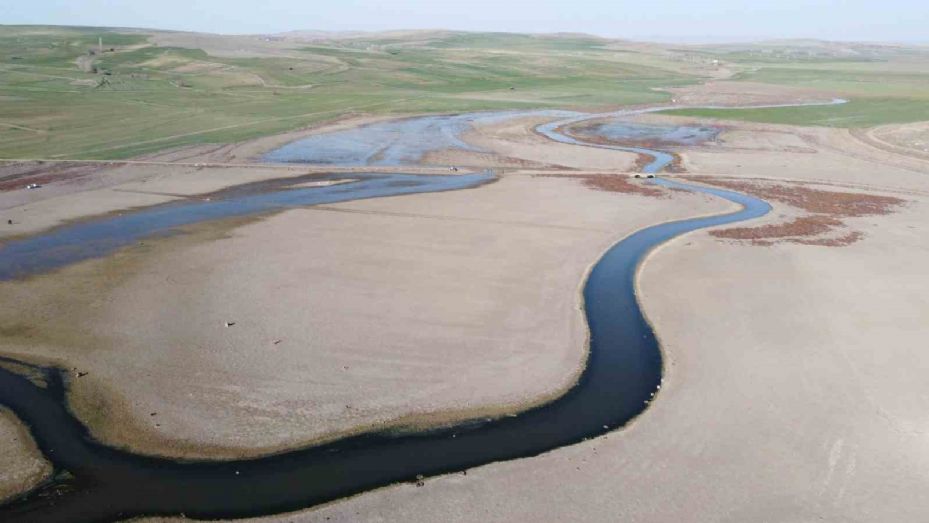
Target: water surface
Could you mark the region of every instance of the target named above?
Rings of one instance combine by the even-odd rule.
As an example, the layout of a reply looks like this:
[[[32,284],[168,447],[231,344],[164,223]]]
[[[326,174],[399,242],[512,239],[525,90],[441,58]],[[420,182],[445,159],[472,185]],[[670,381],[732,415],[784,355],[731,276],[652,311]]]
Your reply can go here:
[[[0,508],[0,520],[7,522],[72,522],[109,521],[141,515],[178,515],[209,519],[254,516],[292,511],[394,483],[463,470],[492,462],[532,456],[617,429],[642,412],[661,384],[662,360],[656,337],[643,315],[635,296],[636,270],[641,259],[656,246],[676,236],[705,227],[735,222],[764,215],[770,207],[761,200],[734,192],[656,180],[660,184],[707,193],[741,204],[744,208],[731,214],[666,223],[640,230],[613,246],[594,266],[584,287],[584,304],[590,331],[589,361],[576,386],[553,402],[512,417],[476,421],[438,430],[410,434],[371,432],[315,447],[302,448],[267,457],[232,461],[181,461],[138,455],[97,442],[67,408],[65,370],[36,367],[48,385],[43,389],[25,377],[0,367],[0,403],[11,409],[28,426],[39,448],[59,474],[56,479]]]
[[[594,118],[598,118],[605,115],[585,115],[576,116],[543,124],[536,127],[536,131],[550,139],[558,142],[575,145],[616,150],[635,153],[650,157],[651,161],[642,168],[643,173],[658,173],[674,161],[674,156],[669,153],[655,149],[633,146],[624,146],[594,143],[585,141],[563,133],[560,129],[569,126]],[[612,115],[617,113],[607,113]]]
[[[208,199],[200,198],[158,205],[132,212],[115,214],[59,227],[48,232],[8,242],[0,246],[0,281],[45,272],[91,258],[104,256],[145,238],[176,232],[180,227],[211,220],[259,214],[288,208],[397,195],[464,189],[494,180],[493,172],[487,172],[444,176],[428,175],[351,173],[347,174],[313,175],[247,184],[214,193]],[[347,183],[318,187],[290,187],[307,181],[346,180],[354,180]]]
[[[559,117],[576,114],[568,111],[536,110],[524,111],[476,112],[451,115],[431,115],[378,122],[350,129],[312,135],[292,142],[270,152],[263,157],[265,161],[283,163],[302,163],[347,166],[394,166],[418,164],[427,153],[451,149],[474,152],[487,152],[464,141],[461,136],[475,125],[492,123],[521,116],[540,115]]]
[[[642,412],[660,388],[663,363],[658,342],[635,297],[636,270],[644,256],[657,245],[690,231],[760,217],[771,210],[767,202],[736,192],[657,179],[653,183],[709,194],[740,204],[742,209],[729,214],[676,221],[641,229],[610,248],[594,266],[583,288],[584,305],[590,330],[589,361],[576,386],[552,402],[512,417],[478,420],[437,430],[414,433],[370,432],[319,446],[296,449],[272,456],[236,461],[183,461],[138,455],[97,442],[67,408],[65,370],[51,367],[34,367],[44,378],[44,387],[0,366],[0,401],[25,422],[43,454],[55,466],[56,478],[0,508],[1,521],[83,522],[119,519],[142,515],[186,515],[198,518],[235,518],[293,511],[393,483],[463,470],[492,462],[532,456],[617,429]],[[109,242],[123,243],[201,219],[259,212],[290,205],[306,205],[308,200],[294,189],[263,194],[230,195],[226,206],[207,205],[172,211],[170,204],[149,210],[146,221],[128,217],[117,224],[97,224],[88,229],[62,229],[26,240],[13,250],[21,260],[2,269],[8,275],[18,267],[54,268],[83,258],[66,253],[89,243],[97,253],[110,249]],[[352,174],[359,182],[331,187],[317,203],[425,190],[451,190],[487,182],[489,173],[431,182],[407,175],[363,176]],[[438,127],[453,130],[452,137],[423,137],[407,148],[395,135],[371,157],[370,148],[338,152],[343,161],[408,161],[429,148],[455,142],[461,121],[445,122]],[[586,143],[558,132],[559,127],[602,115],[574,115],[538,127],[537,131],[559,142],[637,152],[654,158],[645,171],[658,172],[671,162],[673,156],[655,149]],[[159,221],[163,227],[147,228],[138,222]],[[59,259],[62,246],[66,252],[64,263]]]
[[[696,145],[715,140],[721,129],[707,126],[671,125],[647,124],[616,119],[611,119],[606,121],[595,123],[588,126],[580,126],[571,129],[572,133],[581,137],[604,138],[614,142],[630,141],[635,142],[654,142],[666,145]]]

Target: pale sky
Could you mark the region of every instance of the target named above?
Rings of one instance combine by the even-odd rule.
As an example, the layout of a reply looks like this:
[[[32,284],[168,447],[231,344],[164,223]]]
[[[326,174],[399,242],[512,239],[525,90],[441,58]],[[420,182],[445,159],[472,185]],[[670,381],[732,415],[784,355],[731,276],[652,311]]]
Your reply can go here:
[[[446,29],[482,31],[533,32],[582,32],[629,39],[721,41],[775,38],[805,38],[913,42],[929,43],[929,0],[636,0],[515,0],[474,0],[454,2],[431,0],[258,0],[245,2],[233,0],[5,0],[0,7],[0,24],[40,24],[139,27],[225,33],[269,33],[293,30],[329,30]]]

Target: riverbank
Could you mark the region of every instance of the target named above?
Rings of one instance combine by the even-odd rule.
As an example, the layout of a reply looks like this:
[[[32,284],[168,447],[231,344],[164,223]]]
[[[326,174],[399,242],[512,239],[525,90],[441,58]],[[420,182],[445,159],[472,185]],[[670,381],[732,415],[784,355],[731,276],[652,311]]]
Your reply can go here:
[[[662,199],[587,189],[580,180],[511,175],[480,189],[379,199],[287,211],[258,222],[193,228],[186,234],[26,281],[0,283],[0,292],[22,303],[20,309],[3,315],[0,325],[31,325],[30,337],[5,337],[4,353],[58,360],[88,374],[72,382],[71,405],[100,439],[141,452],[173,456],[224,457],[261,454],[380,425],[425,425],[522,409],[557,395],[571,385],[585,362],[585,325],[577,292],[586,270],[614,241],[644,225],[726,209],[705,197],[674,193],[674,198]]]
[[[0,447],[0,503],[16,495],[28,490],[47,478],[52,472],[51,466],[43,457],[32,440],[28,431],[10,411],[0,406],[0,439],[3,443]]]
[[[651,407],[627,429],[531,459],[488,465],[460,474],[427,479],[422,486],[400,484],[300,513],[255,519],[259,521],[510,521],[514,520],[649,521],[721,521],[784,520],[865,521],[918,520],[929,508],[921,493],[927,485],[924,436],[927,389],[923,375],[929,361],[921,346],[927,332],[922,318],[929,316],[929,286],[918,270],[929,261],[929,244],[919,231],[929,217],[929,197],[911,192],[906,205],[891,215],[850,219],[849,227],[866,231],[865,239],[843,248],[782,243],[764,247],[714,238],[702,231],[675,240],[652,253],[640,274],[639,295],[660,339],[666,360],[661,393]],[[768,220],[775,220],[784,209],[778,205]]]
[[[612,434],[532,459],[490,465],[459,474],[427,479],[422,486],[398,485],[300,513],[258,519],[262,521],[403,521],[624,520],[742,521],[766,519],[848,521],[914,520],[929,510],[919,493],[925,488],[922,432],[927,390],[921,377],[927,362],[921,342],[928,333],[918,319],[929,315],[926,281],[912,270],[929,262],[929,247],[917,232],[929,217],[929,203],[918,163],[855,147],[840,130],[731,128],[721,144],[685,150],[687,158],[714,158],[713,170],[742,181],[758,176],[801,188],[901,198],[906,202],[889,214],[847,218],[843,227],[864,234],[858,242],[840,247],[779,243],[765,247],[696,233],[674,241],[654,252],[640,274],[640,297],[666,352],[666,375],[657,403],[620,434]],[[757,225],[782,223],[797,218],[798,209],[776,203],[775,211]],[[693,162],[693,171],[706,172]]]
[[[79,414],[104,441],[143,452],[178,456],[228,457],[259,454],[376,426],[434,424],[519,409],[569,388],[583,363],[583,323],[577,305],[577,285],[590,263],[618,236],[648,224],[720,208],[718,203],[678,193],[667,199],[595,191],[581,185],[587,181],[540,171],[547,176],[505,175],[502,181],[473,191],[394,198],[289,211],[261,221],[214,224],[116,256],[24,282],[11,296],[25,305],[26,322],[5,324],[15,354],[76,363],[72,401]],[[792,178],[788,154],[805,155],[799,179],[860,191],[891,193],[907,202],[892,214],[852,218],[846,226],[864,234],[862,240],[843,248],[780,244],[765,247],[696,233],[656,251],[642,273],[641,296],[667,352],[667,380],[657,404],[627,430],[530,460],[490,465],[468,473],[427,480],[422,488],[400,485],[278,520],[337,518],[426,520],[475,516],[454,509],[475,500],[498,509],[500,519],[583,516],[597,521],[613,517],[687,519],[694,496],[711,501],[704,516],[731,511],[736,519],[775,513],[796,517],[825,514],[842,520],[855,509],[844,492],[886,479],[874,466],[881,441],[917,453],[913,440],[886,434],[877,418],[840,399],[824,399],[850,375],[865,386],[865,398],[852,386],[848,401],[870,401],[897,426],[911,427],[923,404],[901,404],[897,397],[916,385],[915,376],[905,376],[895,390],[862,371],[874,355],[856,341],[879,347],[876,338],[825,335],[816,328],[860,330],[861,316],[901,348],[894,355],[918,369],[923,362],[911,349],[921,330],[908,318],[926,311],[924,288],[904,286],[905,263],[924,264],[922,244],[914,238],[926,212],[916,168],[890,168],[868,181],[865,173],[882,165],[881,159],[834,153],[835,142],[794,128],[795,149],[756,143],[748,169],[738,163],[755,128],[730,128],[720,145],[686,149],[691,158],[733,155],[722,170],[736,177]],[[843,285],[882,271],[876,262],[894,244],[916,249],[899,257],[898,275],[879,279],[895,291],[885,296],[872,286],[864,312]],[[725,289],[763,287],[766,291],[719,304],[705,278]],[[849,351],[829,340],[851,343],[851,362],[844,375],[822,368]],[[881,491],[895,502],[883,515],[913,515],[920,507]],[[680,262],[650,281],[651,264],[667,255]],[[766,225],[796,217],[796,210],[778,205]],[[806,353],[782,359],[783,347],[803,346],[807,339],[817,340]],[[747,394],[743,403],[715,389],[722,381]],[[550,502],[565,493],[564,481],[577,501],[553,508]],[[665,483],[680,490],[668,508],[661,504]],[[762,499],[773,507],[757,513],[739,499]],[[695,462],[711,484],[679,470]],[[894,462],[894,470],[913,482],[915,469]],[[816,281],[824,270],[837,276],[832,288]],[[708,310],[731,337],[697,313]],[[800,300],[784,289],[814,289]],[[868,477],[847,479],[861,462]],[[793,140],[787,128],[767,140]],[[798,427],[799,434],[777,435],[783,426]],[[697,433],[696,447],[681,435]],[[805,498],[799,488],[823,493]],[[598,484],[585,499],[591,476]],[[881,359],[885,375],[895,369]],[[771,454],[756,458],[757,447]]]
[[[784,125],[716,121],[653,114],[636,117],[642,123],[669,124],[717,124],[725,128],[716,141],[700,146],[688,146],[677,149],[682,160],[680,165],[689,173],[754,178],[765,178],[841,184],[879,191],[886,190],[925,191],[929,160],[903,152],[896,152],[879,148],[862,140],[856,130],[816,127],[799,127]]]

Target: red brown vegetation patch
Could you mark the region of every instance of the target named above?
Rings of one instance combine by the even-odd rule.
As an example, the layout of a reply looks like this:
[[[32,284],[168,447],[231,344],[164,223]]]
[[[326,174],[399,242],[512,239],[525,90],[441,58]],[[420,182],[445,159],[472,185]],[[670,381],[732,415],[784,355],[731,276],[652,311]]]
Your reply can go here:
[[[625,175],[605,174],[579,174],[577,175],[538,175],[536,176],[550,177],[569,178],[582,180],[584,185],[593,189],[606,191],[640,195],[649,197],[664,198],[668,197],[668,193],[664,190],[654,185],[644,183],[644,180],[637,180]]]
[[[803,237],[816,236],[828,233],[834,228],[843,226],[843,222],[839,219],[823,215],[810,215],[797,218],[788,222],[751,227],[742,227],[711,231],[713,237],[742,240],[750,240],[755,243],[790,237]]]
[[[833,238],[807,239],[800,238],[792,240],[795,243],[807,245],[830,246],[834,247],[839,246],[847,246],[852,244],[863,238],[864,234],[860,231],[852,231],[842,236]]]
[[[673,160],[664,170],[669,173],[675,173],[677,174],[686,173],[687,171],[683,164],[683,160],[680,154],[674,153],[669,153],[673,155]]]
[[[763,225],[756,227],[742,227],[711,231],[714,237],[749,241],[755,245],[771,245],[778,242],[789,242],[807,245],[834,246],[848,246],[864,237],[862,231],[851,231],[839,236],[829,234],[847,226],[843,218],[883,215],[889,214],[906,201],[899,198],[871,194],[831,191],[806,187],[801,184],[747,181],[705,177],[692,177],[693,180],[750,194],[763,199],[776,201],[809,213],[784,223]]]
[[[648,155],[640,153],[637,153],[636,160],[634,163],[632,168],[633,172],[642,172],[646,166],[653,162],[654,158]]]
[[[839,192],[811,188],[787,182],[753,182],[700,176],[691,178],[697,181],[743,192],[768,200],[774,200],[809,212],[844,217],[854,217],[889,214],[897,206],[906,202],[900,198],[861,193]]]
[[[687,172],[683,165],[682,159],[680,155],[676,153],[671,153],[667,151],[663,151],[665,152],[673,157],[672,162],[662,169],[662,172],[676,174],[681,174]],[[632,172],[643,172],[647,166],[654,162],[656,158],[648,154],[641,153],[637,153],[637,157],[632,169]]]

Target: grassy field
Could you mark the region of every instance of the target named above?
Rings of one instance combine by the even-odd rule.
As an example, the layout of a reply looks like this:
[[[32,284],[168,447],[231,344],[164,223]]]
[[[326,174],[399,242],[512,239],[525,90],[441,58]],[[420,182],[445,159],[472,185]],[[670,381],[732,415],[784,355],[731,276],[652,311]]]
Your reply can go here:
[[[334,39],[214,35],[91,28],[0,26],[0,158],[43,158],[110,159],[125,158],[182,145],[231,142],[294,129],[349,113],[400,114],[522,108],[559,108],[592,109],[668,101],[670,96],[654,88],[701,82],[713,73],[712,60],[719,60],[736,73],[735,80],[819,88],[854,100],[842,107],[730,111],[686,111],[692,115],[802,124],[856,126],[929,119],[929,52],[923,49],[809,44],[714,47],[680,47],[637,44],[580,35],[540,36],[494,33],[417,32]],[[101,37],[104,50],[96,49]]]
[[[826,44],[821,42],[811,42],[806,45],[764,45],[706,49],[702,51],[706,56],[732,63],[739,73],[732,79],[816,89],[849,99],[850,103],[841,106],[730,110],[681,110],[668,113],[691,116],[805,125],[848,127],[865,127],[883,124],[929,120],[929,48],[904,48],[895,46]]]
[[[809,125],[833,127],[868,127],[890,123],[902,123],[929,120],[929,100],[889,98],[853,98],[849,103],[835,106],[817,106],[785,108],[735,109],[688,109],[665,111],[666,114],[710,118],[801,125]]]
[[[104,29],[28,27],[0,27],[0,158],[124,158],[179,145],[228,142],[294,129],[351,112],[384,113],[440,112],[509,108],[562,107],[591,108],[663,101],[669,97],[652,88],[694,82],[699,78],[674,71],[673,63],[658,56],[639,56],[627,61],[628,54],[603,48],[600,39],[579,37],[547,38],[520,35],[439,33],[423,39],[388,37],[298,43],[251,37],[232,37],[230,52],[210,50],[217,38],[206,39],[199,50],[196,36],[151,32],[120,32]],[[104,53],[95,49],[102,36]],[[96,72],[88,71],[88,60]]]

